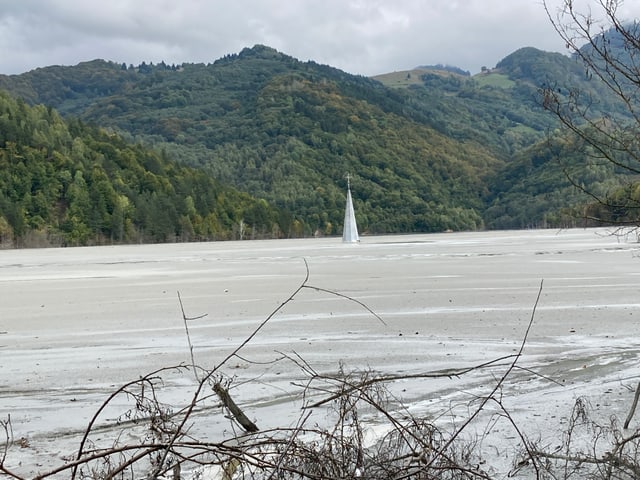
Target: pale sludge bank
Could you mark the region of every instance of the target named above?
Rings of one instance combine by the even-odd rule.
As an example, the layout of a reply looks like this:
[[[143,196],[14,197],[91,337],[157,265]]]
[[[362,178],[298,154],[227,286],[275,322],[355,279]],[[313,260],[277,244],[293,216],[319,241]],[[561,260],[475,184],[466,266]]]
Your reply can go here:
[[[634,238],[613,237],[608,229],[575,229],[362,237],[359,244],[344,244],[336,238],[0,251],[0,411],[13,440],[4,458],[4,468],[26,478],[48,472],[74,459],[87,426],[94,420],[93,445],[136,442],[141,434],[127,428],[128,399],[117,399],[94,419],[98,409],[119,386],[164,367],[189,366],[195,361],[201,378],[246,341],[265,319],[308,279],[306,285],[250,339],[248,343],[215,373],[236,402],[260,430],[295,426],[310,411],[309,423],[322,424],[330,415],[326,404],[307,410],[301,409],[330,395],[326,392],[307,390],[310,372],[320,375],[359,371],[408,377],[389,383],[390,408],[406,408],[406,415],[429,418],[446,427],[468,418],[480,400],[490,394],[521,348],[535,305],[535,314],[522,354],[500,389],[501,406],[489,405],[465,433],[485,435],[481,448],[497,457],[491,469],[498,479],[510,472],[520,440],[504,410],[525,433],[547,445],[557,442],[578,397],[585,397],[597,416],[626,418],[639,377],[640,311],[640,246]],[[190,421],[190,436],[214,442],[232,436],[232,428],[210,388]],[[192,401],[197,384],[192,368],[163,370],[156,395],[174,413]],[[421,373],[468,368],[502,358],[493,366],[450,377],[420,378]],[[372,442],[387,428],[373,409],[362,411]],[[180,301],[188,320],[188,339]],[[630,428],[640,425],[639,413]]]

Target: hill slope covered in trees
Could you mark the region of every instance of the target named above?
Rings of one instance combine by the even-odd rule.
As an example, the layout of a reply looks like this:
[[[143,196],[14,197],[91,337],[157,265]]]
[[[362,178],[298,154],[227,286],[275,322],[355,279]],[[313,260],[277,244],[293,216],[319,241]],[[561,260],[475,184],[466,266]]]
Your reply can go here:
[[[249,236],[276,236],[292,226],[286,217],[262,200],[258,200],[220,184],[201,171],[172,163],[160,154],[143,147],[125,142],[117,135],[73,121],[66,123],[53,109],[42,106],[29,107],[24,102],[0,93],[0,246],[84,245],[100,243],[139,242],[162,242],[183,240],[239,238],[242,234]],[[246,232],[239,231],[243,224]]]
[[[342,222],[346,173],[351,173],[356,212],[361,230],[370,233],[431,231],[521,227],[564,224],[571,207],[586,201],[567,181],[551,150],[543,155],[547,161],[539,161],[549,135],[556,126],[553,119],[542,107],[538,92],[542,84],[573,85],[600,93],[595,83],[584,77],[582,69],[570,58],[529,48],[516,51],[492,69],[472,77],[428,67],[404,73],[404,81],[364,78],[311,62],[302,62],[265,46],[257,46],[208,64],[127,66],[98,60],[71,67],[47,67],[16,76],[0,76],[0,86],[30,103],[53,106],[63,115],[115,130],[127,139],[147,145],[226,184],[266,200],[290,215],[287,234],[339,233]],[[616,111],[615,101],[603,97],[603,110]],[[528,165],[536,157],[538,174],[517,165]],[[542,182],[533,189],[538,193],[531,197],[531,181]],[[581,157],[573,153],[569,157],[579,164]],[[597,175],[591,180],[601,183],[605,178]]]

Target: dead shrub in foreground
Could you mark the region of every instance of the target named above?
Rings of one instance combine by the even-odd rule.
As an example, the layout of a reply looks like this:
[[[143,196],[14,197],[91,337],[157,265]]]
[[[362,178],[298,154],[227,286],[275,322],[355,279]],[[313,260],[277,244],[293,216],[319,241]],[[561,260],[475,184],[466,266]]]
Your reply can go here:
[[[589,402],[583,398],[578,398],[575,404],[560,443],[550,448],[531,443],[530,449],[523,457],[521,464],[523,467],[535,462],[540,466],[542,474],[538,478],[567,479],[635,480],[640,478],[640,430],[628,432],[620,426],[618,417],[611,416],[607,424],[602,424],[593,419]]]

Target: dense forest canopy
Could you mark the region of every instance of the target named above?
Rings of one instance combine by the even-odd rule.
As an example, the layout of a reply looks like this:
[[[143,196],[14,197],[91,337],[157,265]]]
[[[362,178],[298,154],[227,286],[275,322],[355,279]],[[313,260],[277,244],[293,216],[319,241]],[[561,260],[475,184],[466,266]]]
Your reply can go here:
[[[574,140],[557,136],[555,119],[543,109],[541,87],[578,88],[599,97],[600,114],[623,115],[624,109],[583,71],[575,59],[530,48],[520,49],[474,77],[451,66],[432,66],[370,78],[355,76],[316,62],[302,62],[259,44],[209,64],[142,64],[135,66],[97,60],[70,67],[53,66],[14,76],[0,76],[0,87],[19,100],[2,95],[2,190],[0,200],[0,233],[4,241],[25,242],[26,235],[44,236],[57,245],[131,241],[163,241],[271,236],[333,235],[341,233],[347,172],[352,175],[353,196],[359,227],[364,234],[574,225],[589,199],[565,178],[566,169],[584,165],[585,153]],[[582,180],[598,187],[617,183],[615,172],[592,166]]]
[[[279,211],[265,202],[222,185],[201,171],[171,163],[163,155],[138,145],[125,142],[116,134],[85,125],[77,120],[66,122],[52,109],[39,105],[33,108],[0,92],[0,244],[13,246],[84,245],[101,243],[186,241],[284,235],[291,226],[291,221]]]

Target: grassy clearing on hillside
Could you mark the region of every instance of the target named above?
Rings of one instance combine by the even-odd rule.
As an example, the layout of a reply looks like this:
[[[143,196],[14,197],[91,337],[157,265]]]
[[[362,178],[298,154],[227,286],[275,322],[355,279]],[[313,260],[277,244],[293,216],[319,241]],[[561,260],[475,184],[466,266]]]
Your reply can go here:
[[[434,71],[422,69],[412,69],[414,70],[392,72],[379,75],[372,77],[376,80],[379,81],[388,87],[397,88],[405,88],[411,85],[423,85],[422,77],[425,73]]]

